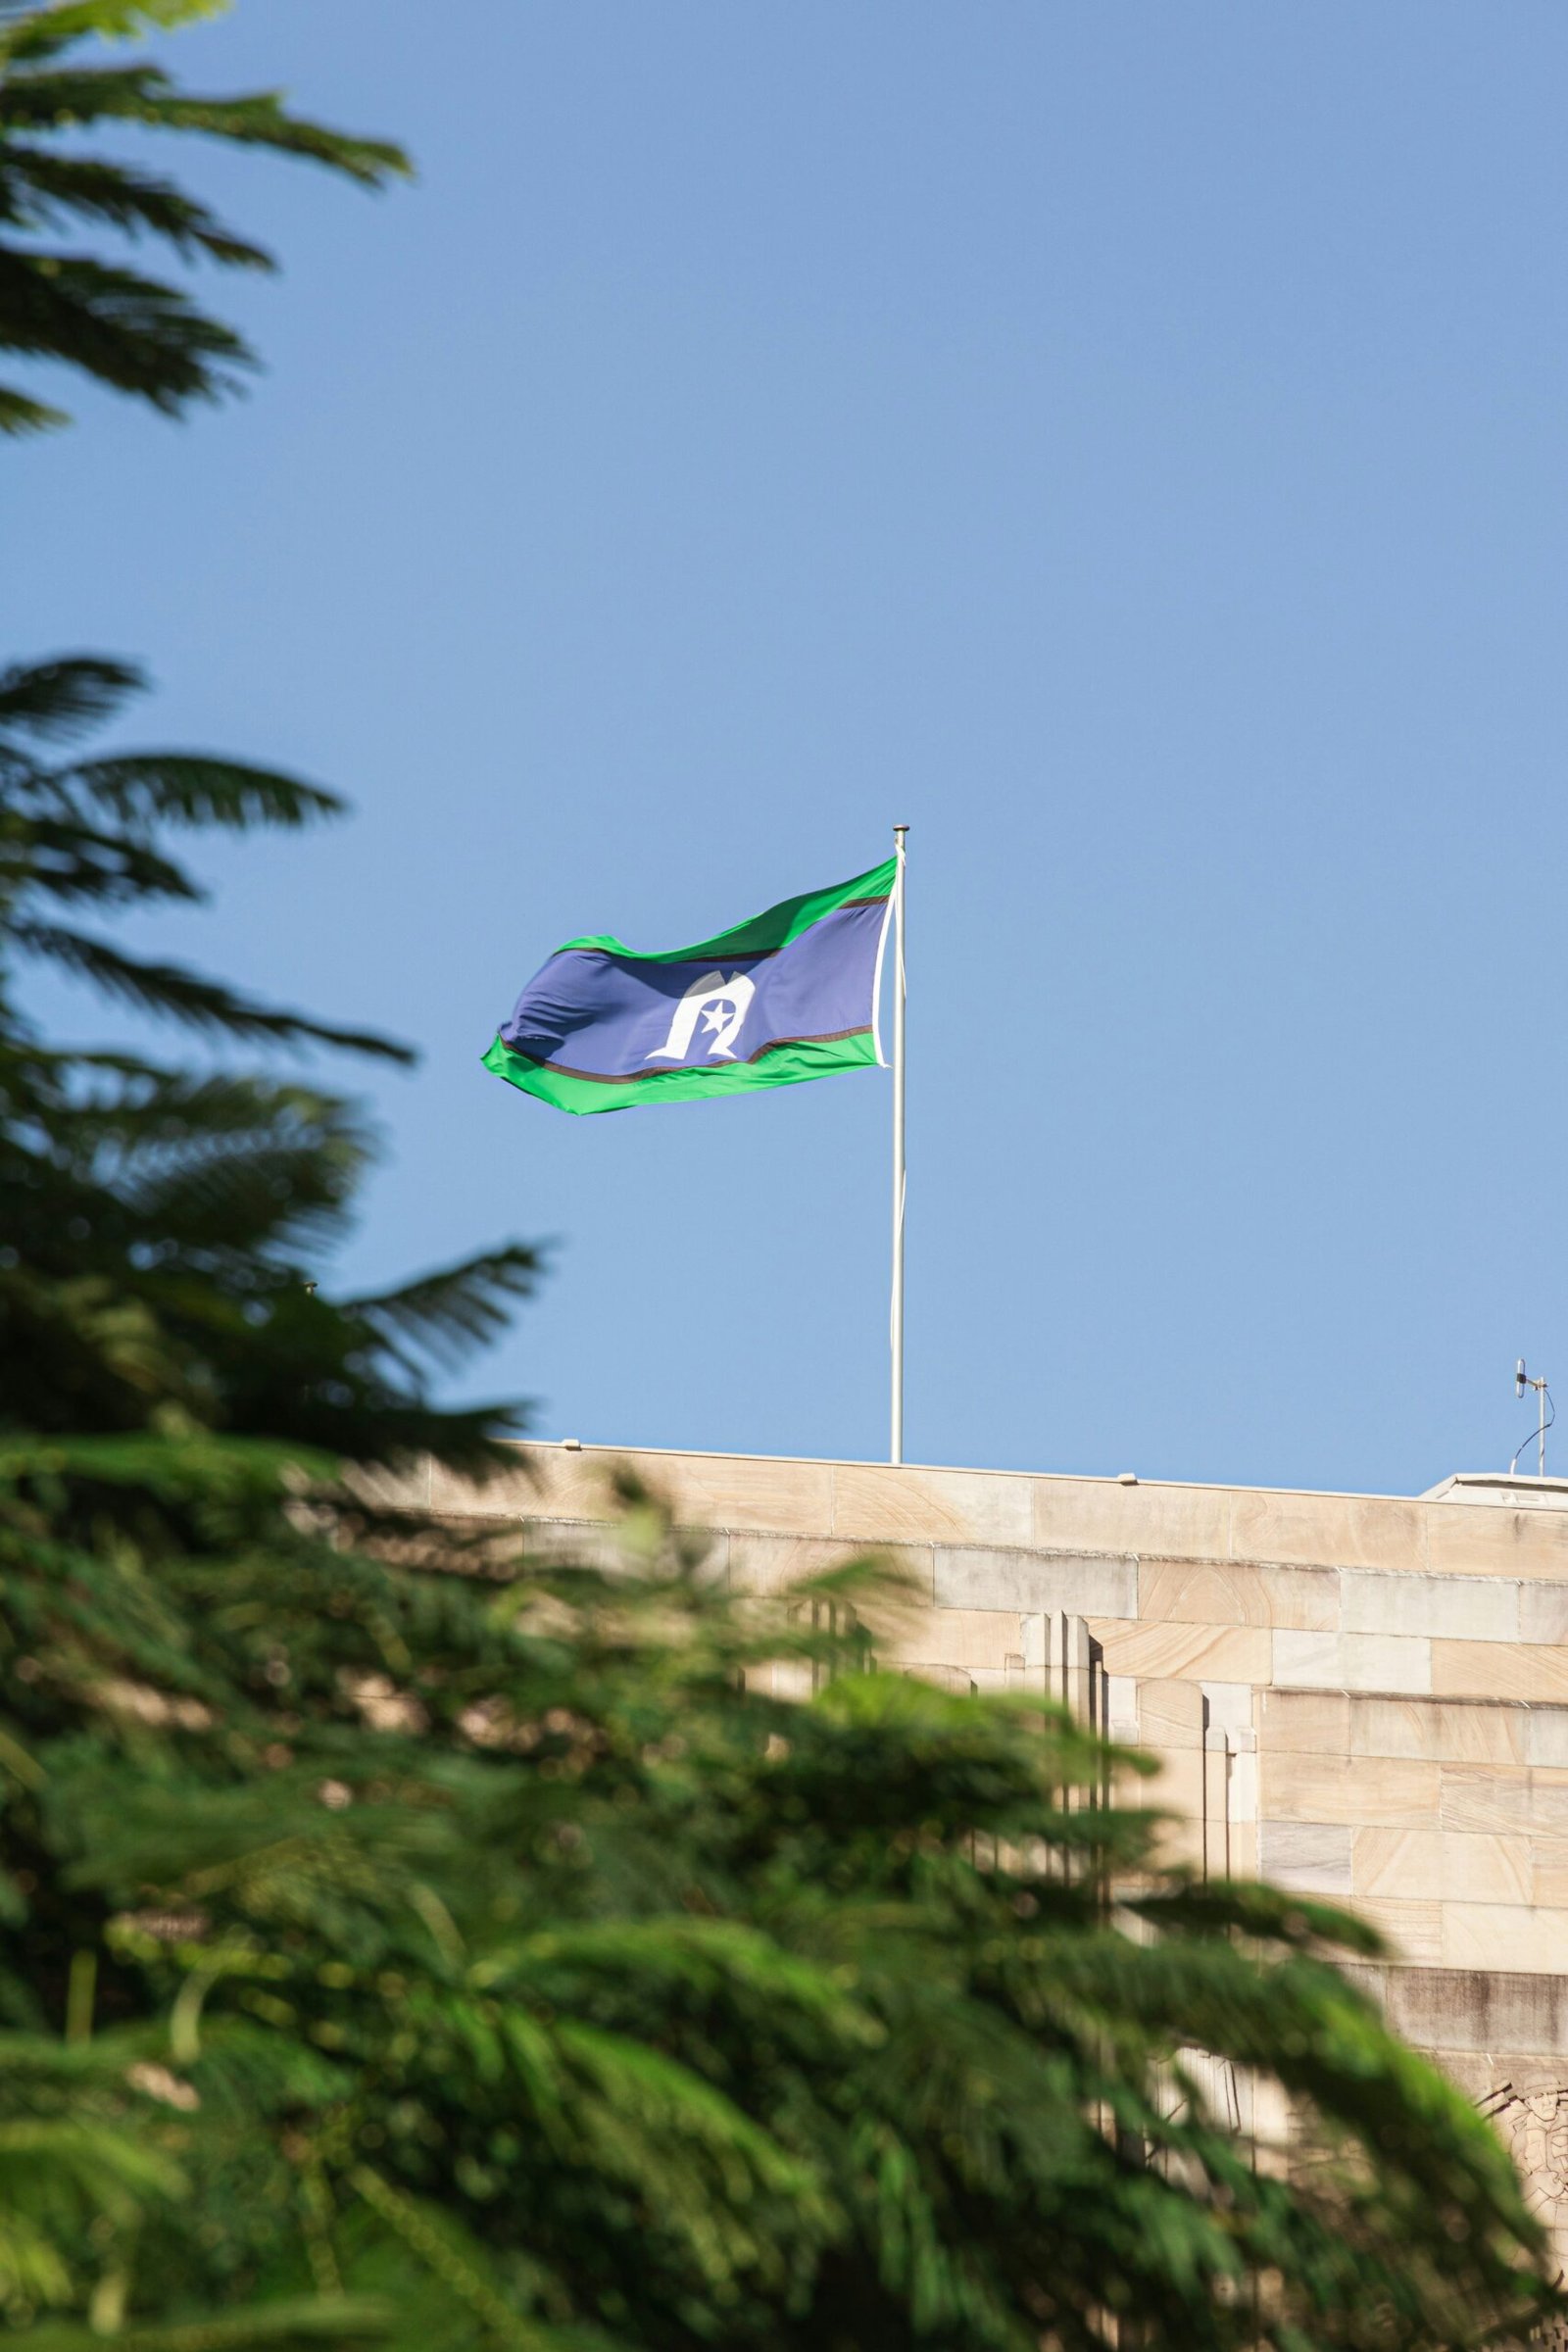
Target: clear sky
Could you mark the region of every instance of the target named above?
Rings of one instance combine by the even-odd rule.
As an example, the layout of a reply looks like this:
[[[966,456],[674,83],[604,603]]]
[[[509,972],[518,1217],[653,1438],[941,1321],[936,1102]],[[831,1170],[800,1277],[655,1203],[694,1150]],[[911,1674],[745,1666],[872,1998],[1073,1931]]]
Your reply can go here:
[[[218,907],[144,934],[260,989],[417,1042],[416,1075],[365,1077],[392,1148],[337,1277],[380,1281],[508,1235],[554,1240],[551,1281],[468,1392],[532,1394],[538,1432],[603,1442],[875,1457],[885,1448],[888,1081],[872,1072],[748,1098],[574,1121],[486,1077],[477,1056],[545,953],[583,930],[671,948],[877,861],[900,818],[910,832],[908,1454],[933,1461],[1404,1492],[1506,1458],[1529,1417],[1510,1390],[1519,1351],[1568,1388],[1564,1088],[1568,17],[1560,2],[933,0],[471,0],[456,15],[403,0],[249,0],[172,49],[193,82],[278,85],[332,122],[406,141],[420,184],[376,200],[285,164],[160,151],[285,257],[282,282],[209,281],[270,362],[252,398],[179,427],[85,393],[75,433],[0,452],[5,645],[19,655],[87,647],[144,657],[161,691],[123,732],[288,762],[351,795],[359,815],[331,834],[207,858]],[[90,1007],[59,995],[50,1017],[82,1033]]]

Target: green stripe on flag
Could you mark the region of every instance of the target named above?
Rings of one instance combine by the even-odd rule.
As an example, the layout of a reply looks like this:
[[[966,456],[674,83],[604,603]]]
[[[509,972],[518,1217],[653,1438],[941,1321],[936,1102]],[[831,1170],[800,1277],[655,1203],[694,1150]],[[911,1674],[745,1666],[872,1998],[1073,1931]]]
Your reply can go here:
[[[663,1069],[630,1078],[597,1079],[543,1064],[506,1045],[499,1036],[482,1058],[487,1070],[559,1109],[581,1114],[734,1094],[812,1080],[838,1071],[876,1065],[876,1037],[869,1028],[837,1038],[784,1043],[765,1051],[757,1060],[716,1066]],[[874,895],[859,887],[892,870],[892,863],[839,892],[817,894],[812,920],[831,906],[846,904],[845,892]],[[710,942],[695,950],[680,951],[682,958],[702,955],[719,943]],[[577,941],[571,946],[604,946],[602,941]],[[797,907],[813,902],[802,900],[790,903]]]
[[[556,953],[573,950],[598,951],[649,963],[670,963],[710,956],[715,958],[771,952],[784,947],[828,913],[848,905],[885,902],[892,893],[898,859],[892,858],[843,884],[785,901],[760,915],[694,946],[647,955],[629,948],[612,935],[590,935],[566,941]],[[703,1088],[703,1092],[735,1091],[728,1088]],[[815,1069],[800,1073],[805,1077],[820,1074]]]

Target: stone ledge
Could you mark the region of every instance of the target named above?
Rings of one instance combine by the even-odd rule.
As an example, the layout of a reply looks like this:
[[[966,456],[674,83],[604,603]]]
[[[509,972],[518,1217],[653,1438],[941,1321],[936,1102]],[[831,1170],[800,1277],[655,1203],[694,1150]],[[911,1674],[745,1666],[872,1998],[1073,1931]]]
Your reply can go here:
[[[1547,1588],[1568,1586],[1568,1512],[1515,1484],[1501,1508],[1446,1498],[1386,1496],[986,1470],[523,1442],[516,1448],[516,1470],[477,1490],[425,1463],[394,1483],[412,1509],[428,1505],[475,1516],[593,1516],[603,1507],[606,1475],[620,1462],[668,1494],[679,1519],[729,1531],[836,1539],[852,1544],[938,1542],[1027,1553],[1054,1552],[1224,1565],[1535,1582],[1542,1588],[1528,1631],[1549,1642],[1568,1630],[1568,1610]],[[1479,1593],[1454,1607],[1481,1607]]]

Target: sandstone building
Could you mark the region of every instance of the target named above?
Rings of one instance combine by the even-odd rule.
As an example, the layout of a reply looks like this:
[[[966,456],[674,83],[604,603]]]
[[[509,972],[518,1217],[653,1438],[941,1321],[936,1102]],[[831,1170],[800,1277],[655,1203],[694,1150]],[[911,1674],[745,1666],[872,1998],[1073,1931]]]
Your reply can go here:
[[[717,1559],[736,1585],[775,1592],[813,1567],[870,1545],[896,1550],[910,1571],[917,1598],[892,1644],[896,1661],[960,1688],[1044,1687],[1161,1762],[1153,1797],[1181,1814],[1178,1849],[1202,1872],[1265,1877],[1345,1903],[1378,1924],[1396,1957],[1367,1973],[1396,2026],[1495,2115],[1544,2216],[1568,2250],[1568,1481],[1457,1476],[1417,1499],[823,1461],[521,1446],[518,1477],[475,1493],[428,1473],[418,1499],[454,1516],[492,1515],[533,1522],[540,1542],[593,1544],[602,1540],[608,1468],[621,1458],[669,1498],[679,1523],[711,1531]]]

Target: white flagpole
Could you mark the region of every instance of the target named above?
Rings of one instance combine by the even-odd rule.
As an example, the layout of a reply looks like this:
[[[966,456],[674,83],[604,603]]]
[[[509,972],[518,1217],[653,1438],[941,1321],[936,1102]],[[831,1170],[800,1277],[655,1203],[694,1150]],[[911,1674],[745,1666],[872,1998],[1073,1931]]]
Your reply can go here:
[[[890,1462],[900,1464],[904,1457],[904,1322],[906,1161],[906,971],[905,956],[906,825],[894,826],[897,861],[893,895],[895,940],[893,1010],[893,1135],[891,1352],[891,1422]]]

